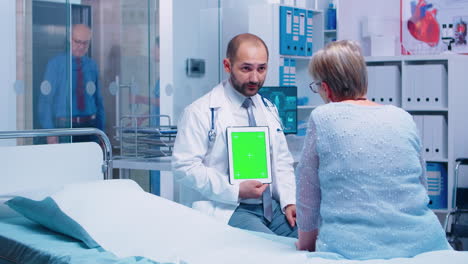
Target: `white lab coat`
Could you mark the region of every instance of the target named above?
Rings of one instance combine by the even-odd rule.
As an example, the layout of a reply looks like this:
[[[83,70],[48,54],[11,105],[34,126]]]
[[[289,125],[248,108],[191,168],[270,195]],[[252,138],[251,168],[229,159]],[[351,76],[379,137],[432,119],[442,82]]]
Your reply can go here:
[[[215,217],[222,221],[227,223],[239,203],[239,185],[230,185],[228,173],[228,158],[226,138],[226,128],[230,126],[236,126],[231,110],[229,100],[225,94],[224,87],[225,81],[194,102],[186,108],[178,125],[178,132],[175,142],[172,164],[175,179],[180,183],[180,199],[181,203]],[[275,200],[279,201],[282,209],[289,204],[295,204],[295,180],[293,164],[293,159],[288,149],[286,140],[280,124],[276,108],[269,102],[265,100],[271,107],[269,111],[263,102],[259,94],[251,98],[256,106],[260,106],[270,131],[270,142],[272,174],[272,194]],[[211,128],[211,112],[210,108],[214,108],[216,138],[212,143],[208,139],[208,133]]]

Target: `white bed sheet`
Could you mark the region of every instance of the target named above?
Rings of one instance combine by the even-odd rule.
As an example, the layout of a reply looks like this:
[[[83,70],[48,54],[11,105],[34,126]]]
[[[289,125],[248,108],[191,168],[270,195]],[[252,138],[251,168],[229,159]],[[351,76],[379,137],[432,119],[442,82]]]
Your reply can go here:
[[[440,263],[468,263],[468,252],[445,251],[431,252],[421,254],[412,258],[397,258],[389,260],[376,260],[356,261],[336,259],[336,255],[327,253],[312,253],[296,251],[292,240],[273,241],[239,229],[233,228],[191,209],[148,193],[130,184],[128,188],[122,185],[118,187],[105,187],[111,184],[103,184],[90,187],[87,183],[57,192],[52,197],[63,211],[81,225],[98,244],[121,258],[132,256],[142,256],[158,262],[171,263],[209,264],[214,263],[282,263],[334,263],[384,263],[388,264],[395,263],[421,264]],[[80,198],[78,203],[74,197],[85,191],[87,195]]]

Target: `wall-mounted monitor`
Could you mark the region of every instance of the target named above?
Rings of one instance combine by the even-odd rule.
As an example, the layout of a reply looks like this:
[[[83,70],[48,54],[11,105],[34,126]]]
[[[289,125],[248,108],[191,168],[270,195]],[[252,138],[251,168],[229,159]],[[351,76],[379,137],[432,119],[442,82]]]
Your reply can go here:
[[[284,133],[289,134],[293,134],[297,133],[297,86],[278,86],[276,87],[262,87],[259,92],[261,96],[265,97],[267,99],[272,103],[276,105],[283,125]]]

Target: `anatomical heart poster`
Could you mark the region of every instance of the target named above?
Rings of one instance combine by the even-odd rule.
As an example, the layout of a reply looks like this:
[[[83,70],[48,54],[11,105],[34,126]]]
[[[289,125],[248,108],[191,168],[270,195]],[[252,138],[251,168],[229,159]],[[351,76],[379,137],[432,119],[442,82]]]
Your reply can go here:
[[[450,53],[463,53],[468,54],[467,35],[468,13],[468,0],[401,0],[401,42],[403,55],[420,55]]]

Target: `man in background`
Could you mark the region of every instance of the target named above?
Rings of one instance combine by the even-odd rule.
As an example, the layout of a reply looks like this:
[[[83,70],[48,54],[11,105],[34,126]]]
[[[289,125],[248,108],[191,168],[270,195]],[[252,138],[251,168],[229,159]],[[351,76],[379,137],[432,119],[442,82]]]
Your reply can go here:
[[[43,81],[40,88],[40,94],[38,102],[38,108],[41,128],[49,129],[52,128],[72,128],[93,127],[103,130],[105,121],[105,115],[99,81],[99,75],[97,65],[95,61],[86,55],[88,51],[92,35],[92,32],[89,27],[83,24],[75,24],[72,28],[71,53],[72,57],[70,62],[69,54],[63,53],[56,56],[48,62]],[[85,136],[74,137],[74,141],[90,141],[93,137]],[[47,143],[51,144],[56,143],[60,143],[58,137],[47,137]],[[71,65],[71,71],[69,76],[68,65]],[[71,83],[69,77],[71,74]]]

